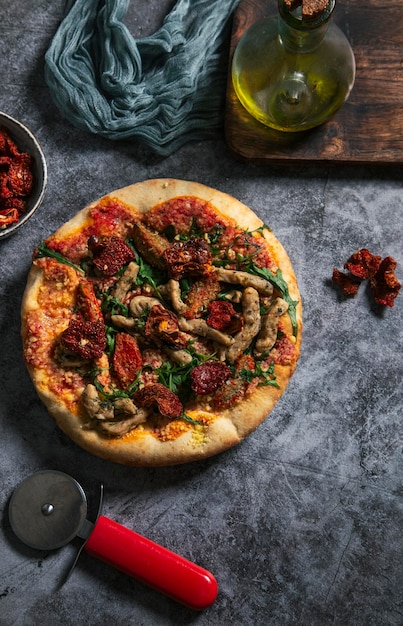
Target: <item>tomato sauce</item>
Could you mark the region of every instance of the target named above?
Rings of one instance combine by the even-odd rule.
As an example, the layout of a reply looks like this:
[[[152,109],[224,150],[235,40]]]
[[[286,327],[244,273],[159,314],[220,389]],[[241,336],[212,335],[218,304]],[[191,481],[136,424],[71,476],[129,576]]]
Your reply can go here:
[[[195,221],[198,229],[202,232],[209,232],[218,226],[226,227],[233,223],[228,218],[220,217],[218,211],[206,201],[198,198],[185,196],[175,198],[154,207],[146,216],[146,222],[148,226],[162,233],[169,225],[174,224],[176,232],[180,234],[189,233]]]

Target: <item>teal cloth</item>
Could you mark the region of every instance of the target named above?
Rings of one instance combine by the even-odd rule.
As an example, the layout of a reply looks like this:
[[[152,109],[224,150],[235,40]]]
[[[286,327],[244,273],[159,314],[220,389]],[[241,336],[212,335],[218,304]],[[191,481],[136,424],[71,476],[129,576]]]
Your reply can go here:
[[[160,155],[168,155],[188,141],[214,137],[223,122],[223,107],[227,69],[227,59],[222,47],[227,40],[230,17],[239,0],[178,0],[155,34],[136,40],[122,21],[127,11],[129,0],[78,0],[71,2],[45,56],[45,76],[52,98],[65,117],[77,127],[111,139],[140,140]]]

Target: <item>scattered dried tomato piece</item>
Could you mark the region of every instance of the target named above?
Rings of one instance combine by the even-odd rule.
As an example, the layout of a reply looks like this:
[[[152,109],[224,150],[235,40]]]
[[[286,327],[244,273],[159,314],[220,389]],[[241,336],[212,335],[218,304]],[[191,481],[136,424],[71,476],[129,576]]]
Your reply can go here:
[[[219,361],[208,361],[195,367],[191,373],[191,387],[196,395],[202,395],[214,393],[218,389],[231,377],[231,370],[223,363]]]
[[[344,268],[348,270],[353,275],[361,279],[365,279],[370,278],[375,275],[381,263],[382,258],[369,252],[369,250],[364,248],[354,253],[344,265]]]
[[[334,283],[338,285],[346,296],[355,296],[358,292],[360,282],[355,278],[342,272],[336,268],[333,269],[332,279]]]
[[[394,307],[394,301],[400,290],[401,286],[394,272],[397,266],[396,262],[392,257],[388,256],[383,259],[380,256],[374,255],[367,249],[363,248],[354,253],[344,265],[344,268],[348,269],[350,274],[345,274],[334,267],[332,279],[343,291],[344,295],[356,295],[361,280],[369,279],[369,285],[375,301],[380,305]]]
[[[78,355],[84,359],[91,360],[100,357],[104,351],[106,346],[106,336],[104,323],[101,319],[93,322],[84,320],[83,318],[77,318],[71,320],[68,327],[62,334],[60,340],[61,346],[65,349]]]
[[[169,389],[159,383],[153,383],[146,386],[136,392],[133,396],[133,400],[136,405],[142,407],[149,407],[156,406],[161,415],[170,419],[182,416],[183,406],[178,397]]]
[[[142,366],[142,355],[136,340],[134,337],[126,333],[117,333],[115,341],[115,346],[113,358],[113,366],[120,383],[124,388],[134,381],[138,373]]]
[[[212,258],[211,253],[206,243],[203,239],[195,239],[175,243],[163,253],[163,257],[167,265],[169,276],[177,281],[186,276],[199,276],[210,272]]]
[[[361,280],[369,279],[369,285],[375,301],[383,306],[393,307],[395,299],[400,291],[401,285],[397,279],[394,271],[397,266],[396,261],[390,256],[383,258],[374,254],[365,248],[362,248],[354,253],[344,265],[345,269],[349,270],[350,274],[344,274],[334,267],[333,272],[333,281],[340,286],[345,295],[356,295]]]
[[[379,304],[393,308],[394,304],[394,300],[400,291],[401,285],[394,272],[397,266],[396,260],[389,256],[383,259],[376,274],[370,279],[370,285],[375,301]]]
[[[151,309],[148,315],[145,327],[145,336],[174,348],[183,348],[186,344],[186,340],[179,329],[177,316],[174,313],[166,309],[161,305],[156,304]]]
[[[135,258],[134,252],[122,238],[115,236],[107,236],[99,237],[92,235],[88,241],[88,247],[93,256],[92,260],[99,273],[105,276],[113,276],[125,265]]]
[[[233,306],[230,302],[221,300],[215,300],[209,304],[208,309],[209,314],[206,320],[206,323],[213,328],[230,334],[241,330],[243,325],[243,319],[235,310]]]

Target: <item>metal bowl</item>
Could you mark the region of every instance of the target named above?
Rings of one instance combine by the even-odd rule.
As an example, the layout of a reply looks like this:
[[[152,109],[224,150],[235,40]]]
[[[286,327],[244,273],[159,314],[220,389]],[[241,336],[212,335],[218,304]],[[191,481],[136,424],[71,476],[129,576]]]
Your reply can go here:
[[[0,230],[0,239],[3,239],[13,234],[29,220],[42,203],[45,194],[47,183],[47,167],[45,158],[41,147],[37,140],[30,130],[17,120],[0,111],[0,130],[6,130],[21,152],[27,152],[32,158],[33,189],[31,194],[26,200],[27,209],[17,222]]]

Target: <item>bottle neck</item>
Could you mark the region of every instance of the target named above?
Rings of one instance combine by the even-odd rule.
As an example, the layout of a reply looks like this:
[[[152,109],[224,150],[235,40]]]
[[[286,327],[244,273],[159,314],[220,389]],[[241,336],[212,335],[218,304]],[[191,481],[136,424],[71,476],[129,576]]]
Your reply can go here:
[[[290,11],[284,0],[278,0],[278,28],[280,37],[284,46],[292,51],[299,52],[307,52],[315,49],[321,42],[325,36],[328,29],[329,23],[335,4],[335,0],[329,0],[324,10],[318,15],[311,17],[303,16],[302,12],[301,5],[294,10]]]

